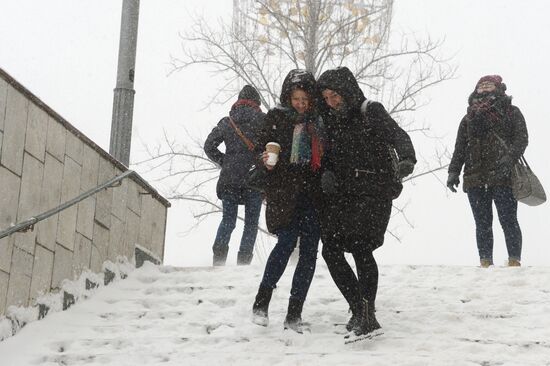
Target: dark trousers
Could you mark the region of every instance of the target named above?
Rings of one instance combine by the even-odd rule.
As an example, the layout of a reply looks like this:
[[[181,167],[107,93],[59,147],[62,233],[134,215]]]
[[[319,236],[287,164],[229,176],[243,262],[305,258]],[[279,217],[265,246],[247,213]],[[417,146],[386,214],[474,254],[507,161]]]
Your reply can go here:
[[[329,225],[329,230],[323,233],[323,250],[322,254],[331,275],[336,285],[348,303],[353,313],[357,315],[362,303],[362,299],[366,299],[370,307],[374,308],[377,294],[379,273],[377,264],[372,252],[383,244],[384,236],[391,214],[391,200],[371,200],[361,205],[362,211],[360,220],[361,226],[352,231],[331,232]],[[351,253],[354,259],[357,271],[357,276],[344,256],[345,251]]]
[[[299,198],[291,223],[286,227],[281,229],[277,232],[278,240],[267,261],[263,277],[260,286],[267,288],[274,289],[277,283],[283,274],[293,250],[296,246],[298,237],[300,238],[299,253],[299,259],[294,273],[290,295],[290,299],[305,301],[316,267],[317,254],[320,237],[320,229],[317,214],[310,200],[303,196]]]
[[[493,232],[492,228],[493,214],[492,204],[494,201],[497,211],[499,220],[504,233],[509,258],[518,260],[521,260],[522,241],[522,233],[517,218],[517,202],[513,195],[511,187],[496,186],[487,188],[481,187],[468,190],[468,196],[475,222],[476,228],[476,238],[480,259],[493,260]]]
[[[213,245],[214,259],[215,264],[221,265],[225,264],[230,239],[233,231],[236,225],[240,196],[233,194],[227,194],[222,197],[223,211],[222,220],[218,228],[216,237]],[[262,203],[262,197],[260,192],[252,190],[244,190],[242,197],[244,201],[245,210],[244,227],[239,249],[239,255],[242,257],[248,257],[251,259],[257,235],[259,217]]]

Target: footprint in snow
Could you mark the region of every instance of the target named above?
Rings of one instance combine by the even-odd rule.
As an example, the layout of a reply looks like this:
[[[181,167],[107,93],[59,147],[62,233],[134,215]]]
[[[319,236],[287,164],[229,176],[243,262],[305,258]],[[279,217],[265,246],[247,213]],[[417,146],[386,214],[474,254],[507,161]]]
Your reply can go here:
[[[233,306],[236,304],[236,300],[223,298],[224,299],[212,299],[208,301],[222,308],[225,308]]]
[[[220,327],[225,326],[231,328],[235,328],[235,325],[230,323],[218,323],[214,324],[210,324],[205,326],[205,330],[207,334],[210,334]]]

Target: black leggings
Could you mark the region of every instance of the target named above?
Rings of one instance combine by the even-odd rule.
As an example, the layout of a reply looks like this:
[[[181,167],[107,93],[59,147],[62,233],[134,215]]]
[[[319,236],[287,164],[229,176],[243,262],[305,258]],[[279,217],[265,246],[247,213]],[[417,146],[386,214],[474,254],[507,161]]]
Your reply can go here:
[[[327,264],[330,273],[335,283],[348,303],[354,314],[360,309],[363,298],[368,301],[369,307],[374,308],[377,293],[379,273],[377,264],[373,255],[374,250],[383,245],[385,232],[391,215],[392,204],[391,200],[366,197],[356,197],[343,203],[337,201],[331,205],[327,205],[326,218],[322,223],[322,233],[323,249],[322,254]],[[357,272],[357,276],[344,256],[345,251],[351,253],[355,261]]]
[[[364,297],[368,302],[369,306],[374,307],[377,293],[379,273],[377,264],[369,245],[362,246],[357,248],[351,252],[356,264],[357,272],[357,277],[344,256],[344,250],[334,243],[323,243],[323,249],[322,254],[327,264],[330,273],[335,283],[348,303],[353,313],[357,313],[360,307],[361,301]]]

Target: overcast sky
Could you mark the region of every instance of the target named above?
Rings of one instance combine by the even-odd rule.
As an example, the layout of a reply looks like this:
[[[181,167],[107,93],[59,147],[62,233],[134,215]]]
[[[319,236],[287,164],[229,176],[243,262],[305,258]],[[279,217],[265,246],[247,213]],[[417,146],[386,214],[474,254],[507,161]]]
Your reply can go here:
[[[441,143],[452,149],[458,124],[466,109],[467,97],[481,75],[498,73],[502,75],[514,100],[525,116],[530,135],[526,157],[543,182],[550,182],[547,141],[550,130],[547,109],[547,87],[550,83],[548,60],[550,55],[549,22],[550,2],[543,0],[516,1],[510,0],[396,0],[392,28],[396,38],[400,31],[445,40],[444,49],[459,67],[457,78],[433,89],[427,95],[431,100],[430,104],[414,114],[415,120],[430,124],[434,134],[442,137]],[[0,0],[0,66],[102,147],[108,151],[122,0],[47,0]],[[203,109],[207,97],[213,94],[218,82],[206,69],[195,68],[168,76],[170,54],[177,55],[181,46],[177,33],[188,28],[192,13],[204,13],[211,19],[231,16],[232,1],[164,0],[142,0],[140,8],[132,162],[143,156],[142,141],[153,145],[164,128],[176,136],[182,135],[184,126],[199,138],[205,138],[208,132],[227,111],[229,105]],[[428,176],[406,186],[399,203],[407,205],[407,214],[415,228],[410,228],[397,219],[389,225],[400,234],[401,243],[387,237],[385,245],[376,252],[380,263],[453,264],[478,264],[472,216],[465,193],[449,194],[435,177]],[[182,230],[193,223],[191,212],[185,203],[175,203],[169,212],[165,263],[179,265],[208,265],[211,261],[211,246],[220,216],[209,218],[196,230],[183,237]],[[527,265],[549,265],[550,259],[546,230],[550,221],[550,205],[531,208],[520,204],[519,217],[524,239],[523,261]],[[495,217],[495,262],[501,264],[507,256],[500,228]],[[428,159],[436,143],[413,135],[417,149]],[[237,229],[233,236],[230,260],[235,256],[241,232]],[[437,176],[446,181],[446,172]]]

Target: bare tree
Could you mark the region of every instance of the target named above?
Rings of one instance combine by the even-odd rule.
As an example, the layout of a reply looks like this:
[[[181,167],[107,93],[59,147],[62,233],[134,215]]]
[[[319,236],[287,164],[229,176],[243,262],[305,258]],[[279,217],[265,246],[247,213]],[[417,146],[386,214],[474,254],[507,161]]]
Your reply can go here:
[[[283,78],[291,68],[307,69],[317,76],[326,69],[344,65],[350,68],[371,99],[378,99],[386,105],[390,113],[407,131],[428,134],[429,126],[418,126],[413,119],[406,120],[407,114],[426,104],[421,93],[431,87],[454,77],[456,68],[440,55],[443,41],[429,38],[412,38],[401,34],[400,43],[390,36],[393,0],[234,0],[233,22],[213,25],[198,15],[189,30],[182,34],[182,53],[172,58],[173,73],[199,65],[209,66],[213,72],[225,77],[226,83],[220,86],[207,103],[225,103],[234,97],[243,84],[253,84],[261,93],[264,106],[273,106],[277,101]],[[220,211],[220,206],[212,195],[211,182],[217,178],[218,168],[204,156],[201,141],[190,145],[179,145],[165,137],[164,143],[150,153],[149,165],[163,172],[161,179],[172,182],[168,196],[173,199],[182,199],[199,203],[202,211],[196,215],[199,220],[208,214]],[[429,166],[422,175],[444,168],[440,158],[437,166]],[[404,214],[403,208],[397,208],[396,212]]]
[[[282,79],[290,68],[305,68],[317,76],[327,68],[344,65],[352,70],[361,84],[368,89],[368,94],[377,97],[387,105],[392,115],[414,110],[420,106],[418,99],[423,90],[453,77],[455,69],[439,54],[443,41],[428,38],[419,39],[401,36],[401,42],[389,44],[393,4],[393,0],[234,0],[233,22],[229,24],[220,23],[215,28],[199,16],[189,30],[182,35],[182,55],[172,58],[173,71],[178,71],[201,64],[210,66],[212,70],[227,77],[227,83],[218,89],[211,102],[224,102],[235,96],[242,83],[254,85],[262,94],[266,107],[276,103]]]

